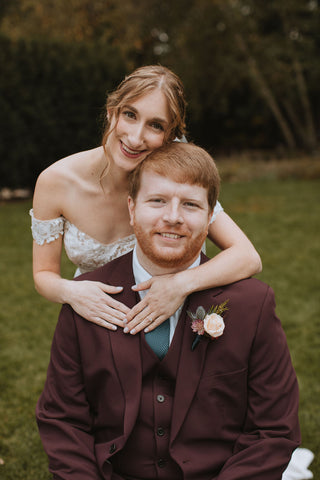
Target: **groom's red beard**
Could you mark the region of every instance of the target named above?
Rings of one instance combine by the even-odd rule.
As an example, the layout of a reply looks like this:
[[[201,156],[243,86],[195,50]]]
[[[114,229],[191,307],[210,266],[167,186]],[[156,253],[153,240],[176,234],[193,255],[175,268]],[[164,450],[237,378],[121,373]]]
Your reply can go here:
[[[178,268],[186,265],[187,266],[191,265],[195,260],[199,254],[207,236],[207,232],[202,232],[194,238],[186,237],[186,241],[179,248],[171,247],[163,247],[155,244],[156,236],[157,234],[155,230],[147,233],[138,225],[134,223],[134,229],[137,241],[142,251],[148,259],[158,266],[166,268]]]

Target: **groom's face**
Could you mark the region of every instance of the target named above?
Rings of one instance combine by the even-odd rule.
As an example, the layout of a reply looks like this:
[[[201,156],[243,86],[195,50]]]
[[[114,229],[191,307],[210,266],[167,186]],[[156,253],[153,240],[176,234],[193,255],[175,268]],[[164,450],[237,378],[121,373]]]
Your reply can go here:
[[[129,209],[131,222],[137,238],[137,252],[140,263],[152,274],[160,273],[154,266],[173,271],[183,270],[192,264],[199,254],[208,232],[208,228],[212,212],[209,207],[206,190],[203,186],[178,183],[168,177],[161,176],[151,170],[147,170],[142,173],[139,192],[134,202],[129,196]]]

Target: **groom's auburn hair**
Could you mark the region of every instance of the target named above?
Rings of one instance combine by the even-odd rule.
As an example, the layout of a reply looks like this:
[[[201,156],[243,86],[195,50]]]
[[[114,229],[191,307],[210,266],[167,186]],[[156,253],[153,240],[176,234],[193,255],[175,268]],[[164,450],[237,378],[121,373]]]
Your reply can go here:
[[[141,178],[143,171],[151,171],[162,176],[169,178],[175,182],[201,186],[208,190],[208,202],[210,209],[213,209],[218,198],[220,186],[220,178],[218,170],[214,161],[210,154],[203,149],[191,143],[172,142],[152,152],[131,174],[130,183],[129,195],[135,200],[140,189]]]

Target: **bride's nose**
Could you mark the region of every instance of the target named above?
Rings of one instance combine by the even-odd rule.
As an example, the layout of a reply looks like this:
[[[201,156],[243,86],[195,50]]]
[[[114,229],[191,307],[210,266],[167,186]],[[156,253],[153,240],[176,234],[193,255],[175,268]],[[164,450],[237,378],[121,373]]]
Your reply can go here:
[[[144,126],[141,124],[137,125],[134,125],[130,130],[127,137],[130,144],[129,146],[132,148],[139,148],[144,142]]]

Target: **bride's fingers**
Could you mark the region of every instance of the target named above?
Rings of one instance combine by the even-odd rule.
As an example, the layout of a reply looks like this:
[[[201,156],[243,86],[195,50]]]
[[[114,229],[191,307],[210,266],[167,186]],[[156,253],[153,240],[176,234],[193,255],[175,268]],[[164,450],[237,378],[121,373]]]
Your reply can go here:
[[[127,312],[126,316],[128,325],[130,324],[131,328],[146,318],[149,312],[148,305],[144,299],[143,299]]]
[[[104,328],[114,331],[117,330],[118,327],[114,324],[107,322],[107,321],[100,318],[96,318],[91,320],[91,323],[93,323]]]
[[[132,335],[133,334],[137,333],[145,328],[150,325],[153,321],[154,317],[153,318],[151,314],[148,305],[146,308],[136,315],[135,316],[132,321],[126,322],[126,325],[124,329],[124,333],[128,333],[129,331]]]
[[[122,320],[130,311],[129,307],[128,307],[122,303],[113,299],[110,297],[108,297],[108,303],[106,306],[106,308],[108,308],[119,313],[119,319],[121,316]]]
[[[126,305],[121,302],[116,300],[108,295],[104,299],[108,306],[125,314],[126,315],[131,310]],[[122,291],[122,287],[115,287],[107,285],[105,285],[104,292],[107,293],[118,293]]]
[[[163,315],[158,317],[147,326],[144,330],[145,333],[151,332],[152,331],[164,322],[164,321],[168,319]]]
[[[138,315],[134,320],[126,325],[124,329],[124,333],[129,333],[133,335],[143,330],[147,333],[153,330],[167,319],[164,315],[157,316],[156,318],[155,314],[149,313],[147,315],[147,308],[146,311],[142,312],[143,316]]]
[[[108,305],[107,305],[102,308],[100,307],[99,311],[97,311],[95,317],[100,318],[108,322],[116,324],[120,326],[123,326],[126,322],[126,314],[118,309],[119,308],[113,308]]]

